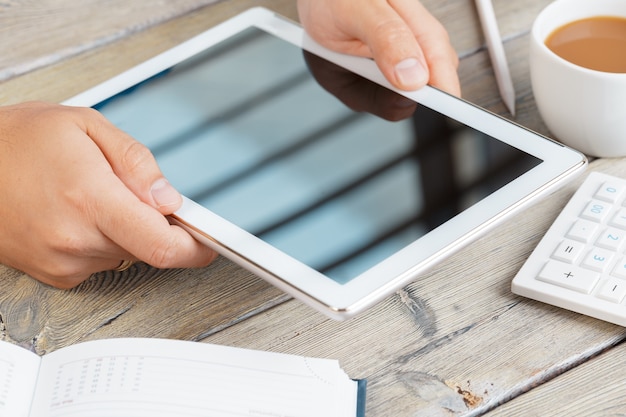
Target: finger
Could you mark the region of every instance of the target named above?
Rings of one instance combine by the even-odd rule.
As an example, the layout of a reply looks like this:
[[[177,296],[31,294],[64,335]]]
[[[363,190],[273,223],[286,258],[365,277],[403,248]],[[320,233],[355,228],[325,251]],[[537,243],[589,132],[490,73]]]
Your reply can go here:
[[[87,123],[84,127],[87,134],[98,146],[108,161],[115,173],[130,190],[144,202],[157,209],[163,214],[170,214],[177,210],[182,203],[182,197],[164,177],[153,156],[147,147],[117,128],[100,114],[93,110],[91,116],[83,119]]]
[[[217,257],[216,253],[196,240],[182,228],[170,224],[164,216],[153,208],[141,202],[122,185],[116,186],[114,177],[111,181],[117,190],[105,194],[110,197],[105,201],[101,201],[99,209],[98,226],[102,233],[137,259],[159,268],[190,267],[199,267],[208,265]]]
[[[453,95],[460,96],[461,90],[457,71],[459,62],[458,56],[451,43],[447,32],[443,25],[419,2],[414,0],[393,0],[389,2],[392,6],[408,25],[423,53],[429,68],[429,84],[439,88]]]
[[[386,78],[396,87],[405,90],[413,90],[423,87],[428,82],[430,74],[424,54],[414,34],[403,18],[385,1],[378,1],[369,3],[368,10],[363,13],[363,17],[356,26],[359,33],[357,35],[368,45],[374,59]]]
[[[19,262],[12,264],[12,266],[27,273],[34,278],[46,284],[57,288],[66,289],[76,287],[95,273],[108,270],[112,270],[119,266],[122,259],[134,260],[126,251],[118,251],[120,254],[112,258],[88,257],[79,257],[64,253],[56,253],[49,262],[42,261],[35,264],[27,264]]]
[[[87,228],[75,217],[63,226],[62,220],[53,223],[57,226],[48,234],[44,231],[41,238],[51,238],[56,244],[48,248],[48,252],[38,258],[37,262],[33,263],[23,258],[16,266],[38,280],[58,288],[71,288],[81,283],[95,273],[116,268],[122,260],[138,260],[133,255],[112,241],[95,228]],[[127,193],[132,194],[120,182],[120,187],[124,188]]]

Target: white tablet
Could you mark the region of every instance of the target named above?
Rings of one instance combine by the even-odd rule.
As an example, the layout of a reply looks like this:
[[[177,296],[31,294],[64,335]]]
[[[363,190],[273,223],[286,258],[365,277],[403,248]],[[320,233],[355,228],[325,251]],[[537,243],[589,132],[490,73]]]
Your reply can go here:
[[[150,147],[168,180],[186,196],[183,207],[171,217],[202,242],[290,294],[335,319],[350,317],[413,281],[432,266],[501,221],[557,187],[585,167],[586,157],[462,100],[429,87],[410,93],[394,92],[371,60],[338,54],[322,48],[305,35],[300,26],[265,9],[254,8],[70,100],[64,104],[95,107],[119,127]]]

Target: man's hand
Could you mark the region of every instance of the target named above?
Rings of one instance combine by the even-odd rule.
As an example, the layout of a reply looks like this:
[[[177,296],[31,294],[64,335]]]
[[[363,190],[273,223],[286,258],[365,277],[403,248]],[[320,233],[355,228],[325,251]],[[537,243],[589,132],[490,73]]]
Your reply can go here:
[[[430,14],[418,0],[298,0],[298,8],[301,21],[306,31],[319,43],[338,52],[373,58],[385,76],[395,87],[405,90],[419,89],[428,83],[452,94],[459,96],[461,92],[457,73],[458,57],[451,44],[446,30],[436,18]]]
[[[213,251],[200,244],[181,228],[170,224],[165,216],[177,210],[182,202],[181,196],[165,179],[148,149],[115,127],[95,110],[40,103],[25,103],[14,106],[0,107],[0,256],[0,262],[22,270],[42,282],[61,288],[73,288],[95,272],[116,268],[124,260],[140,260],[160,268],[205,266],[217,256]]]

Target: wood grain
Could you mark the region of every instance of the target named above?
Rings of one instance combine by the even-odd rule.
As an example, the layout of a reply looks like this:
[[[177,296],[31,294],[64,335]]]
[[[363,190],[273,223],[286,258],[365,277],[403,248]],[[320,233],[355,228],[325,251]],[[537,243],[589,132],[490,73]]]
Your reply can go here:
[[[576,187],[577,182],[566,187],[520,216],[507,222],[365,314],[345,323],[336,323],[317,316],[306,317],[306,308],[295,301],[290,301],[210,337],[206,341],[216,343],[236,343],[240,346],[338,358],[351,375],[369,378],[368,413],[375,416],[397,415],[462,416],[480,415],[572,369],[626,340],[626,333],[623,328],[513,295],[510,291],[510,280]],[[625,176],[626,168],[603,161],[596,161],[594,169]],[[569,382],[578,390],[589,389],[573,380]]]
[[[518,397],[487,414],[488,417],[520,415],[531,417],[540,417],[548,415],[558,417],[623,416],[626,409],[626,394],[624,390],[625,379],[622,369],[623,359],[626,354],[626,345],[622,343],[607,351],[602,353],[577,367]]]
[[[41,354],[84,340],[124,336],[164,337],[191,340],[198,340],[261,311],[265,310],[289,298],[277,289],[224,259],[220,259],[208,268],[181,270],[158,270],[139,263],[123,273],[106,272],[95,275],[81,286],[69,291],[58,290],[44,285],[23,274],[2,266],[0,272],[3,283],[0,293],[0,320],[2,324],[2,339],[13,342]]]
[[[50,0],[13,0],[0,3],[0,38],[7,41],[0,43],[0,81],[56,63],[97,47],[108,44],[173,18],[185,15],[217,0],[136,1],[110,0],[84,0],[77,2]]]
[[[223,258],[207,268],[192,270],[157,270],[140,264],[123,273],[100,273],[73,291],[51,289],[10,268],[0,267],[0,337],[42,354],[83,340],[125,336],[153,336],[192,340],[339,359],[352,378],[368,378],[368,416],[595,415],[621,411],[624,401],[621,375],[625,329],[511,294],[509,282],[583,178],[581,178],[507,221],[365,313],[345,322],[331,321]],[[5,104],[30,99],[63,100],[202,31],[252,5],[266,5],[295,19],[296,13],[294,0],[231,0],[206,7],[0,84],[0,103]],[[444,23],[461,58],[459,72],[465,99],[510,118],[500,98],[472,2],[424,0],[425,5]],[[528,72],[527,55],[528,35],[532,19],[549,1],[498,1],[494,2],[517,93],[517,123],[549,135],[535,108]],[[620,159],[594,161],[591,168],[626,177],[626,164]],[[557,409],[554,404],[568,404]]]
[[[113,42],[104,44],[61,61],[44,66],[40,69],[0,83],[0,106],[30,100],[42,100],[52,102],[60,102],[77,94],[194,36],[210,28],[220,22],[253,6],[261,6],[272,7],[281,11],[284,15],[293,19],[297,18],[295,0],[229,0],[196,10],[177,19],[169,20],[159,25],[150,27]],[[74,31],[87,30],[91,24],[91,19],[74,22],[79,26]],[[149,0],[145,0],[141,3],[152,4]],[[62,3],[75,4],[67,0]],[[15,34],[16,39],[22,34]]]

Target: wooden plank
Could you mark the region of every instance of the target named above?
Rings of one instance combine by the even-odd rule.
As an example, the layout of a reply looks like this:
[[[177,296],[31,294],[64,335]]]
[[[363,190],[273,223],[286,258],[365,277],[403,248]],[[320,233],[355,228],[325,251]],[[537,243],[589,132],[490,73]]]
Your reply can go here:
[[[135,0],[131,2],[120,0],[83,0],[79,2],[68,0],[40,0],[36,2],[29,2],[22,0],[13,0],[0,3],[0,38],[4,40],[0,45],[0,80],[4,80],[66,59],[99,46],[105,45],[155,25],[198,9],[217,0],[184,0],[155,2],[148,0]]]
[[[133,32],[132,36],[111,43],[93,44],[93,49],[27,75],[14,82],[5,82],[0,92],[0,103],[6,104],[29,99],[42,99],[52,101],[60,101],[164,50],[251,6],[264,6],[272,8],[293,19],[298,19],[294,1],[280,0],[250,1],[230,0],[216,5],[200,9],[179,19],[172,20],[146,30]],[[76,19],[74,12],[89,8],[87,4],[78,6],[56,2],[54,7],[63,22],[72,22],[71,29],[50,37],[45,30],[33,31],[29,29],[41,24],[39,11],[46,5],[20,12],[20,21],[7,38],[12,41],[4,43],[18,50],[23,38],[30,46],[37,45],[40,56],[60,48],[47,42],[48,38],[57,40],[77,32],[83,33],[91,29],[98,31],[100,27],[119,26],[118,16],[105,13],[91,18]],[[434,0],[428,0],[423,3],[448,29],[453,44],[461,57],[466,57],[485,47],[482,33],[477,23],[476,11],[472,2],[442,2]],[[496,9],[501,26],[504,38],[514,38],[529,27],[535,12],[546,4],[547,0],[534,0],[522,6],[507,2],[496,2]],[[144,19],[144,3],[134,4],[125,23],[141,26],[137,21]],[[16,12],[18,1],[5,10]],[[78,85],[62,81],[71,77]],[[191,8],[190,3],[183,3],[180,9]],[[6,19],[12,19],[13,14],[5,13]],[[515,18],[508,17],[515,12]],[[125,10],[125,5],[117,8]],[[4,66],[0,60],[0,70]],[[30,53],[27,47],[24,53]]]
[[[523,35],[509,41],[506,45],[507,56],[510,63],[511,72],[516,91],[516,116],[512,117],[504,105],[498,91],[496,82],[487,53],[482,51],[469,56],[462,60],[459,69],[459,74],[463,88],[463,98],[541,134],[551,137],[550,133],[542,119],[537,109],[531,87],[528,60],[528,35]]]
[[[624,329],[510,294],[510,280],[578,184],[571,184],[444,262],[368,312],[342,324],[329,320],[222,258],[208,269],[156,271],[141,264],[122,274],[101,273],[74,291],[56,291],[6,267],[0,270],[4,285],[0,288],[0,337],[42,353],[86,339],[118,336],[157,336],[190,339],[292,353],[338,358],[352,377],[368,377],[368,416],[431,415],[480,415],[624,340]],[[1,85],[0,103],[43,97],[57,102],[198,32],[256,1],[228,1]],[[504,112],[480,40],[477,23],[467,2],[429,2],[442,19],[455,25],[463,9],[469,13],[452,39],[467,51],[460,67],[466,97],[497,112]],[[521,23],[508,15],[527,3],[511,2],[511,11],[502,16],[509,21],[502,32],[508,34],[507,53],[516,61],[512,67],[521,108],[517,118],[530,126],[542,126],[532,102],[527,72],[524,68],[524,27],[527,27],[533,14],[527,13]],[[626,169],[614,161],[594,161],[595,168],[626,176]],[[620,381],[600,362],[596,368],[581,367],[582,372],[602,370],[610,381]],[[583,382],[575,378],[565,380],[576,392],[583,392]],[[455,14],[443,6],[444,3],[462,4]],[[495,3],[499,17],[508,6],[504,1]],[[292,0],[278,2],[295,14]],[[607,400],[615,401],[617,393],[604,389]],[[551,402],[547,393],[535,397],[544,404]]]
[[[156,4],[152,1],[140,0],[130,3],[119,0],[86,0],[79,3],[66,0],[44,0],[34,3],[17,0],[5,2],[0,6],[0,36],[11,41],[0,44],[0,81],[62,61],[95,48],[104,46],[176,17],[197,12],[200,8],[219,0],[181,0],[174,2],[160,2]],[[453,43],[461,55],[465,56],[483,43],[481,34],[472,23],[476,20],[475,9],[472,2],[442,2],[428,0],[423,3],[449,30]],[[527,21],[548,2],[535,0],[522,5],[512,2],[496,2],[496,9],[504,35],[510,37],[528,28]]]
[[[449,33],[451,40],[461,59],[474,53],[479,49],[485,49],[486,47],[483,34],[480,25],[477,25],[478,19],[476,8],[473,1],[449,1],[423,0],[422,2],[431,13],[441,21]],[[532,22],[541,9],[548,5],[552,0],[530,0],[525,2],[517,1],[493,0],[494,9],[502,37],[505,42],[528,33]]]
[[[60,102],[103,81],[168,49],[253,6],[263,6],[280,11],[283,15],[295,19],[297,16],[295,0],[230,0],[205,7],[194,12],[142,31],[112,43],[101,46],[19,77],[0,83],[0,106],[28,100],[41,100],[53,102]]]
[[[626,394],[624,390],[625,379],[623,369],[623,361],[626,354],[626,345],[622,344],[610,350],[567,372],[490,412],[485,415],[491,417],[521,415],[529,417],[542,417],[548,415],[554,417],[589,417],[615,415],[622,415],[626,409]]]
[[[510,291],[510,281],[581,180],[569,185],[473,244],[365,314],[345,323],[335,323],[309,312],[307,308],[293,300],[211,336],[205,341],[263,349],[338,358],[352,376],[369,378],[368,412],[372,415],[397,415],[462,416],[479,415],[587,360],[594,355],[622,342],[626,336],[623,328],[513,295]],[[626,166],[598,160],[593,168],[625,176]]]
[[[124,336],[162,337],[191,340],[201,339],[212,333],[284,301],[289,297],[272,286],[223,258],[206,268],[181,270],[158,270],[139,263],[123,273],[104,272],[95,275],[81,286],[69,291],[58,290],[44,285],[24,274],[0,265],[0,274],[3,284],[0,288],[0,339],[15,343],[41,354],[85,340]]]

